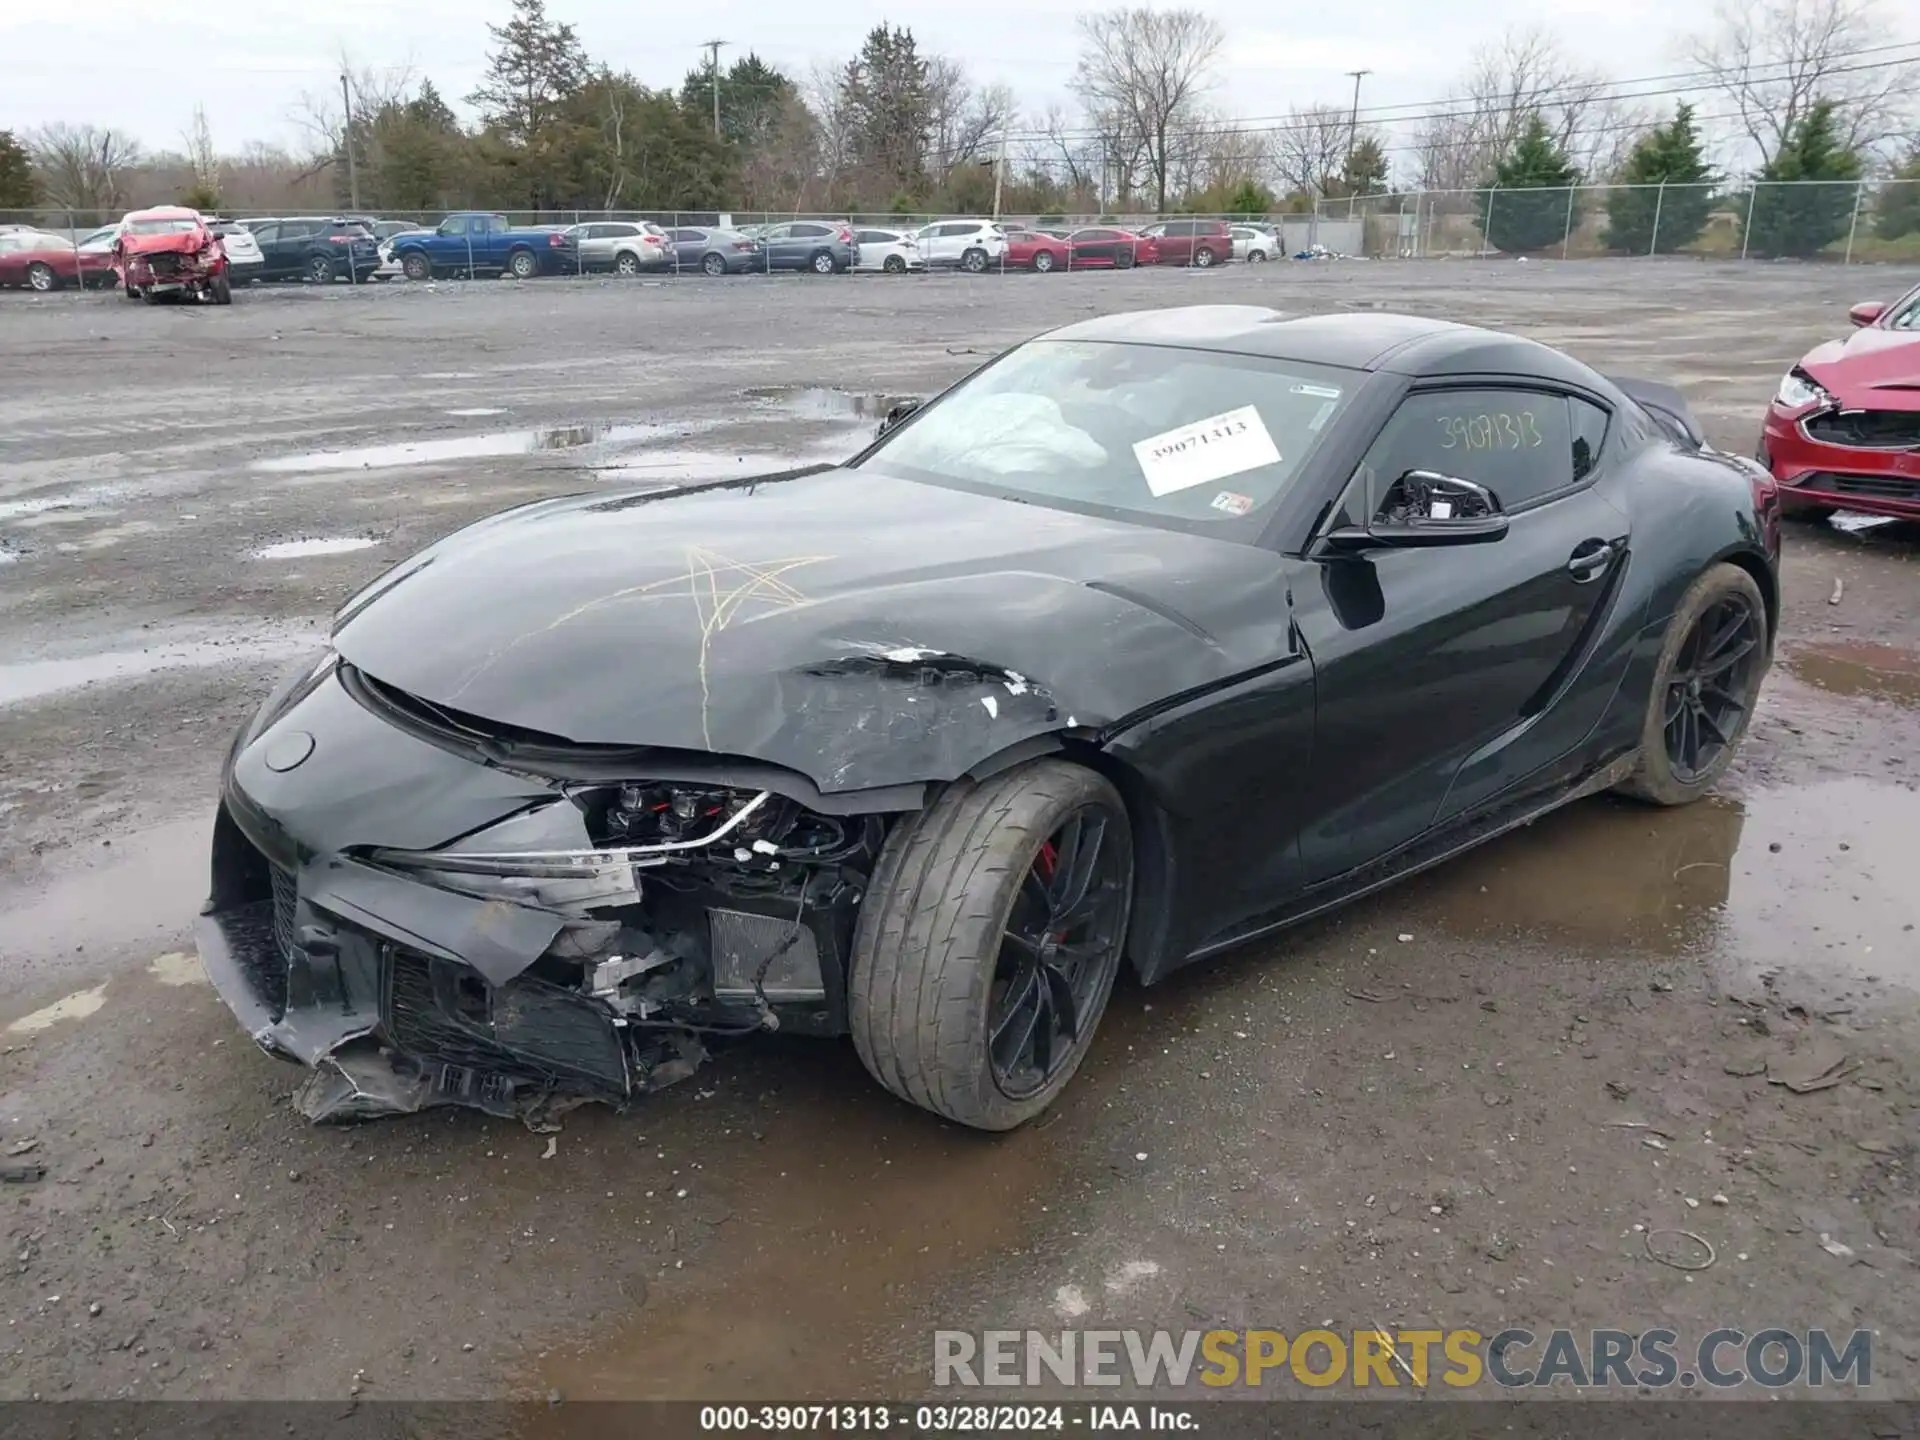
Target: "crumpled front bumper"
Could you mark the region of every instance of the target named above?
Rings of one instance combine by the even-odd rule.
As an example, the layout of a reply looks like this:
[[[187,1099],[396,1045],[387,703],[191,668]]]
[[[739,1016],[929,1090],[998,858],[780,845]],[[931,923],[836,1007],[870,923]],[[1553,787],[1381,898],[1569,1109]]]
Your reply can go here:
[[[342,695],[330,676],[291,707],[318,755],[333,754],[333,768],[273,770],[261,756],[285,730],[244,731],[227,762],[212,844],[211,896],[195,927],[199,956],[218,993],[262,1050],[313,1069],[295,1104],[314,1121],[358,1120],[456,1103],[530,1121],[587,1100],[615,1104],[683,1079],[706,1057],[696,1039],[678,1032],[633,1032],[612,1010],[586,993],[540,978],[533,964],[562,928],[562,917],[530,906],[456,893],[363,861],[330,840],[361,816],[369,826],[396,825],[423,807],[457,826],[521,803],[497,776],[378,724]],[[275,793],[272,801],[249,790],[248,777]]]

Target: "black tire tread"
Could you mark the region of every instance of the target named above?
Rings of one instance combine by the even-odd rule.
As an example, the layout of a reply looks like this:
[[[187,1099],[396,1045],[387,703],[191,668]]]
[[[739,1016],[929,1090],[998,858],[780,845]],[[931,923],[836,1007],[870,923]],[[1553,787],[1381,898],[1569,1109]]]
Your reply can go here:
[[[1669,674],[1689,631],[1712,600],[1736,590],[1745,592],[1761,622],[1761,646],[1767,646],[1765,601],[1752,577],[1739,566],[1723,561],[1705,569],[1685,591],[1671,618],[1656,665],[1641,734],[1638,755],[1633,773],[1616,787],[1619,792],[1645,802],[1668,807],[1690,803],[1708,793],[1731,762],[1750,725],[1753,708],[1751,704],[1717,764],[1705,780],[1689,786],[1674,778],[1666,761],[1662,723],[1665,676]]]
[[[1015,1103],[997,1092],[987,1074],[981,1035],[998,938],[1014,893],[1005,881],[1025,867],[1062,812],[1096,797],[1124,817],[1124,806],[1107,781],[1092,770],[1047,758],[977,783],[948,786],[929,809],[898,826],[883,849],[859,917],[848,989],[851,1036],[864,1064],[882,1085],[905,1100],[960,1123],[984,1129],[1009,1129],[1043,1110],[1069,1079],[1082,1054],[1036,1096]],[[1088,1030],[1096,1026],[1105,996],[1084,1020]]]

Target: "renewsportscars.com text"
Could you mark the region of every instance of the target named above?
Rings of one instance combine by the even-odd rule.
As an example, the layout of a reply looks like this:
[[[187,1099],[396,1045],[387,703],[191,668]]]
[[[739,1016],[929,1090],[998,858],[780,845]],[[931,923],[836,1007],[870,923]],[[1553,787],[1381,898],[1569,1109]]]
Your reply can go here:
[[[1271,1329],[1188,1331],[1102,1330],[935,1332],[933,1380],[940,1387],[1132,1386],[1140,1388],[1304,1386],[1411,1387],[1443,1386],[1682,1388],[1871,1386],[1873,1336],[1863,1329],[1839,1338],[1824,1330],[1759,1329],[1751,1332],[1729,1326],[1684,1343],[1675,1330],[1502,1330],[1487,1336],[1469,1329],[1307,1330],[1291,1335]]]

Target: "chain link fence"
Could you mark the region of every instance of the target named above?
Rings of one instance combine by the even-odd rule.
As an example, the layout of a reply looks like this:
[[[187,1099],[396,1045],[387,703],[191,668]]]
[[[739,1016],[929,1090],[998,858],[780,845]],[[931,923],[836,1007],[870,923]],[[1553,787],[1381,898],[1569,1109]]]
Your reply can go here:
[[[1698,185],[1600,185],[1531,189],[1412,190],[1321,200],[1308,209],[1256,215],[1157,214],[1122,208],[1099,214],[1002,215],[1002,225],[1062,231],[1099,227],[1137,231],[1175,220],[1213,219],[1270,230],[1269,257],[1423,259],[1517,257],[1581,259],[1676,255],[1713,259],[1795,259],[1815,262],[1920,264],[1920,180],[1864,180],[1856,182],[1764,182],[1741,187]],[[515,228],[563,229],[603,222],[649,222],[666,230],[730,228],[752,235],[766,227],[799,222],[918,235],[944,222],[981,218],[939,213],[795,213],[760,211],[500,211],[476,209],[505,216]],[[103,253],[100,232],[119,218],[112,212],[44,208],[0,213],[0,233],[18,226],[50,234],[87,254]],[[365,211],[366,219],[433,230],[450,211]],[[572,274],[608,267],[578,247],[565,268]],[[242,222],[275,218],[236,208],[221,217]],[[771,249],[764,249],[751,268],[780,268]],[[1001,258],[989,269],[1025,268]],[[380,278],[393,278],[397,267],[387,265]]]

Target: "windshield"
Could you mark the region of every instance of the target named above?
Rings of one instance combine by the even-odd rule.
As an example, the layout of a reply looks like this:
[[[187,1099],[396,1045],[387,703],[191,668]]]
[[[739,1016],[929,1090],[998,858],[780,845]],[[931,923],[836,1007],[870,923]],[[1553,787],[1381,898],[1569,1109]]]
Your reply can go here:
[[[192,218],[166,218],[129,221],[124,228],[124,233],[139,235],[155,235],[192,232],[199,228],[199,221]]]
[[[1362,377],[1355,372],[1310,364],[1163,346],[1039,340],[1019,348],[971,378],[884,439],[859,465],[933,482],[1187,529],[1247,533],[1293,482]]]

